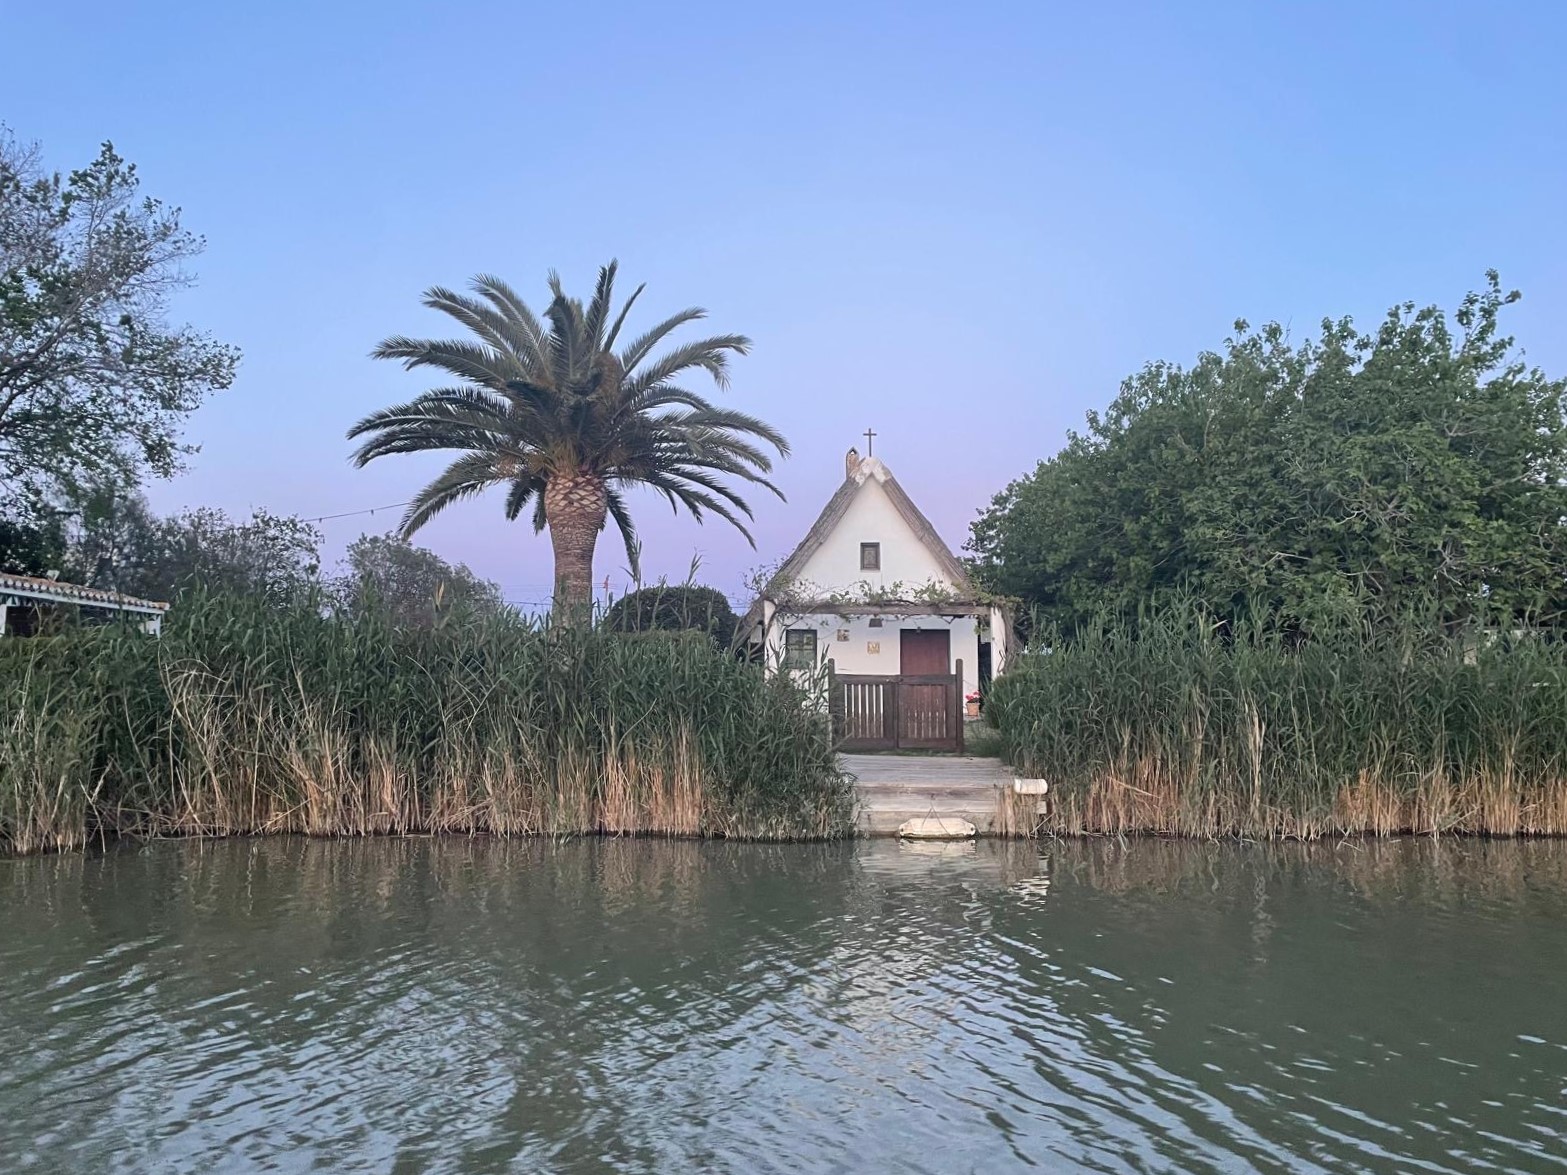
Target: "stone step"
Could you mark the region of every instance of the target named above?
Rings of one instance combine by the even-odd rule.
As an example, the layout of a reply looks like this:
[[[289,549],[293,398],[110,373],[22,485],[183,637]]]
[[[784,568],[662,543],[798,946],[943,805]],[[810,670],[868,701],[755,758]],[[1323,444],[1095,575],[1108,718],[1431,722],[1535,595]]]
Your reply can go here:
[[[879,782],[871,785],[861,785],[856,789],[862,797],[886,797],[912,801],[917,798],[952,799],[974,802],[991,802],[1002,789],[996,784],[960,784],[934,785],[927,783],[891,783]]]

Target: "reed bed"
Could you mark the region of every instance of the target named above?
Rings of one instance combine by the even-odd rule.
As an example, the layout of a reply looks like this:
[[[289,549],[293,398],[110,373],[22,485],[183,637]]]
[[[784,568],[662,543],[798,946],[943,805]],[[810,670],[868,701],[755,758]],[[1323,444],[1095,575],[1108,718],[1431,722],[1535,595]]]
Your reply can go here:
[[[1001,733],[1006,755],[1025,773],[1051,781],[1050,803],[1038,814],[1032,797],[1006,797],[1000,819],[1013,834],[1167,834],[1206,837],[1301,838],[1361,834],[1567,835],[1567,649],[1558,635],[1479,624],[1459,633],[1414,623],[1347,621],[1302,639],[1267,627],[1217,626],[1196,608],[1179,606],[1132,621],[1108,621],[1019,657],[986,697],[986,714]]]
[[[639,634],[554,630],[514,617],[477,618],[430,630],[401,629],[373,611],[333,618],[307,606],[278,610],[244,598],[188,600],[172,617],[161,642],[109,628],[10,642],[0,654],[0,851],[31,852],[79,847],[95,836],[293,833],[327,836],[427,833],[521,835],[632,834],[783,839],[835,837],[852,829],[853,793],[832,752],[830,733],[792,685],[719,652],[700,634]]]

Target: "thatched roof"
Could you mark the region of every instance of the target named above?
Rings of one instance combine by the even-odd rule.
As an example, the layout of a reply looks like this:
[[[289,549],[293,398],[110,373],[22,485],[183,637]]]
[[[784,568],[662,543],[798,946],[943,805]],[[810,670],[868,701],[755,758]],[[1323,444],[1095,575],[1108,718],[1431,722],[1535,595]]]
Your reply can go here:
[[[803,539],[770,580],[764,596],[781,592],[798,579],[810,559],[822,546],[845,515],[851,503],[868,481],[875,480],[884,490],[896,511],[935,560],[961,599],[973,599],[974,588],[966,571],[931,524],[883,463],[875,457],[859,459],[852,449],[847,476]]]

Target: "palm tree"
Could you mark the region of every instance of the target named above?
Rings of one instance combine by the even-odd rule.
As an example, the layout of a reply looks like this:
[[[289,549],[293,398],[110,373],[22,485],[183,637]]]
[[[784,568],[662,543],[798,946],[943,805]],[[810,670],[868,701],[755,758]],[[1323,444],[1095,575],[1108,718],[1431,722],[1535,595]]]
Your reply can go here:
[[[756,438],[786,457],[789,444],[777,430],[752,416],[716,406],[676,381],[700,368],[722,389],[728,386],[728,356],[747,354],[751,341],[742,335],[719,335],[678,345],[655,358],[652,353],[677,327],[706,317],[702,308],[684,309],[616,350],[625,319],[644,287],[639,286],[614,313],[613,292],[617,263],[602,267],[589,305],[566,295],[555,273],[548,275],[552,299],[544,315],[548,330],[506,282],[485,274],[472,279],[473,297],[435,286],[424,294],[424,305],[447,313],[476,337],[449,341],[388,337],[372,353],[375,358],[400,360],[406,369],[435,367],[458,381],[365,417],[348,432],[349,439],[367,437],[353,456],[358,467],[386,454],[446,450],[461,454],[410,502],[400,525],[405,539],[451,503],[504,484],[506,517],[513,520],[531,503],[535,531],[549,530],[553,549],[556,617],[570,624],[584,616],[591,603],[594,547],[608,515],[623,535],[633,574],[639,570],[639,545],[623,491],[637,485],[650,487],[700,520],[706,511],[729,521],[755,545],[741,517],[752,510],[725,479],[738,478],[782,495],[767,478],[773,463]]]

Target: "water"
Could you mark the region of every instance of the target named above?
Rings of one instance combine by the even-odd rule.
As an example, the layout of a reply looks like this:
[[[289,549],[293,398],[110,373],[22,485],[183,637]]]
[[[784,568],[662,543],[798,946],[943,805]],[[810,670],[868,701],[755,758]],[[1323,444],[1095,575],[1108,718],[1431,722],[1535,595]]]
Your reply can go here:
[[[1567,844],[1454,842],[1257,847],[1160,843],[915,847],[883,842],[816,847],[618,841],[551,844],[440,839],[338,843],[289,840],[147,845],[105,855],[0,862],[0,1169],[52,1171],[478,1171],[1567,1170]]]

